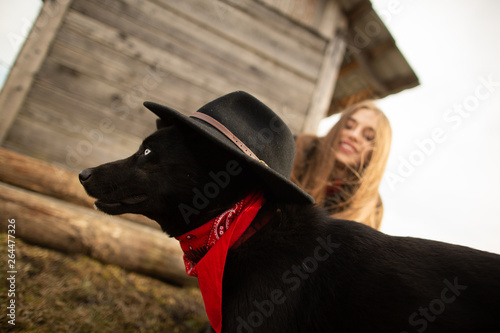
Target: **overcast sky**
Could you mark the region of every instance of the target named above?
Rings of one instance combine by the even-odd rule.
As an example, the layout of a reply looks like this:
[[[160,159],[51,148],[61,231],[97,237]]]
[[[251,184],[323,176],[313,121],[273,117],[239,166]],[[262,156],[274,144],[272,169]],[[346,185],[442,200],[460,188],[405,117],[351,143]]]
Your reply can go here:
[[[389,117],[393,130],[393,139],[391,153],[381,190],[386,210],[381,230],[394,235],[415,236],[465,245],[493,252],[500,253],[500,60],[500,44],[497,39],[500,28],[500,0],[440,0],[372,0],[373,5],[386,24],[406,58],[419,77],[421,83],[419,87],[386,98],[378,103]],[[37,14],[41,1],[37,0],[0,1],[0,83],[18,51],[18,47],[27,31],[30,22]]]

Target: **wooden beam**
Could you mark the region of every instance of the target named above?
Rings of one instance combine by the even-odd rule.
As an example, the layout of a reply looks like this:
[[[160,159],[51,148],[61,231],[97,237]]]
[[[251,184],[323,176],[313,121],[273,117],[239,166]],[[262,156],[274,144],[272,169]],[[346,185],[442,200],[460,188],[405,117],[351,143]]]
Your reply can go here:
[[[195,22],[233,42],[265,58],[273,61],[303,77],[313,80],[317,77],[323,54],[309,47],[304,48],[299,40],[290,35],[285,31],[280,31],[276,29],[270,29],[269,23],[261,21],[259,17],[253,17],[233,6],[221,1],[217,1],[215,6],[213,1],[198,0],[184,1],[156,0],[152,2],[179,14],[188,17],[190,21]]]
[[[0,181],[6,183],[50,196],[87,207],[92,207],[93,203],[92,199],[87,195],[79,182],[76,174],[37,159],[16,153],[7,149],[0,148]]]
[[[67,10],[71,4],[73,0],[54,0],[50,1],[45,1],[40,13],[11,71],[0,94],[0,144],[2,144],[8,132],[30,89],[35,77],[43,62]]]
[[[102,214],[92,210],[0,183],[0,210],[3,214],[0,223],[1,232],[7,232],[8,219],[15,219],[15,236],[30,243],[68,253],[82,253],[102,262],[117,265],[129,270],[171,282],[176,284],[193,286],[197,285],[197,280],[187,275],[182,257],[183,253],[178,242],[159,231],[137,224]]]
[[[93,208],[93,199],[86,194],[78,179],[78,175],[52,164],[34,158],[19,154],[4,148],[0,148],[0,181],[15,186],[46,195],[85,207]],[[160,229],[159,225],[155,222],[142,216],[130,214],[126,214],[121,217],[143,224],[156,229]]]
[[[346,41],[345,30],[347,25],[345,20],[340,20],[334,33],[332,38],[327,46],[324,56],[322,65],[315,90],[312,96],[310,105],[307,111],[304,123],[301,132],[311,133],[315,133],[320,122],[326,115],[329,109],[333,95],[340,68],[346,47]]]

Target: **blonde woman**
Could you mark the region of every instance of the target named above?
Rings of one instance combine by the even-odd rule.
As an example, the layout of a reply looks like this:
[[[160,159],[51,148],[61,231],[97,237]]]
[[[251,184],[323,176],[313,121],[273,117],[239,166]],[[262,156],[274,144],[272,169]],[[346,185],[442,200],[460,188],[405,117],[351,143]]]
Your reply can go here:
[[[354,105],[345,110],[338,121],[324,138],[305,134],[297,136],[296,143],[296,157],[292,174],[292,180],[310,194],[315,199],[316,203],[327,208],[333,217],[357,221],[379,230],[383,213],[383,206],[378,190],[389,155],[392,132],[388,119],[378,107],[371,101],[366,101]]]

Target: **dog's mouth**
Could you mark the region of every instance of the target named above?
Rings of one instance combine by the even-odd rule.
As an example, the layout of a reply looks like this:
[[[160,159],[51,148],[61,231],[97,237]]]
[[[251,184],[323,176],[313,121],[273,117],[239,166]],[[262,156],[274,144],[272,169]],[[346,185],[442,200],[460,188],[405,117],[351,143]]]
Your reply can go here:
[[[119,200],[109,200],[99,199],[95,201],[95,208],[102,211],[107,212],[113,211],[117,209],[124,208],[142,203],[148,199],[148,196],[145,194],[141,194],[132,196]]]

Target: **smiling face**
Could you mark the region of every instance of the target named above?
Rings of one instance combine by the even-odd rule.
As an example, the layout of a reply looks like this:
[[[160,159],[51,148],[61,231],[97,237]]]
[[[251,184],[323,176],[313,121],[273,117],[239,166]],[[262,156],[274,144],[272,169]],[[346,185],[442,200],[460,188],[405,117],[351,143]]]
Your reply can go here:
[[[370,159],[374,143],[375,133],[377,126],[377,118],[375,112],[367,108],[363,108],[358,110],[349,117],[340,131],[340,139],[338,145],[335,150],[336,154],[336,159],[343,164],[350,166],[358,169],[361,163],[367,163]]]

